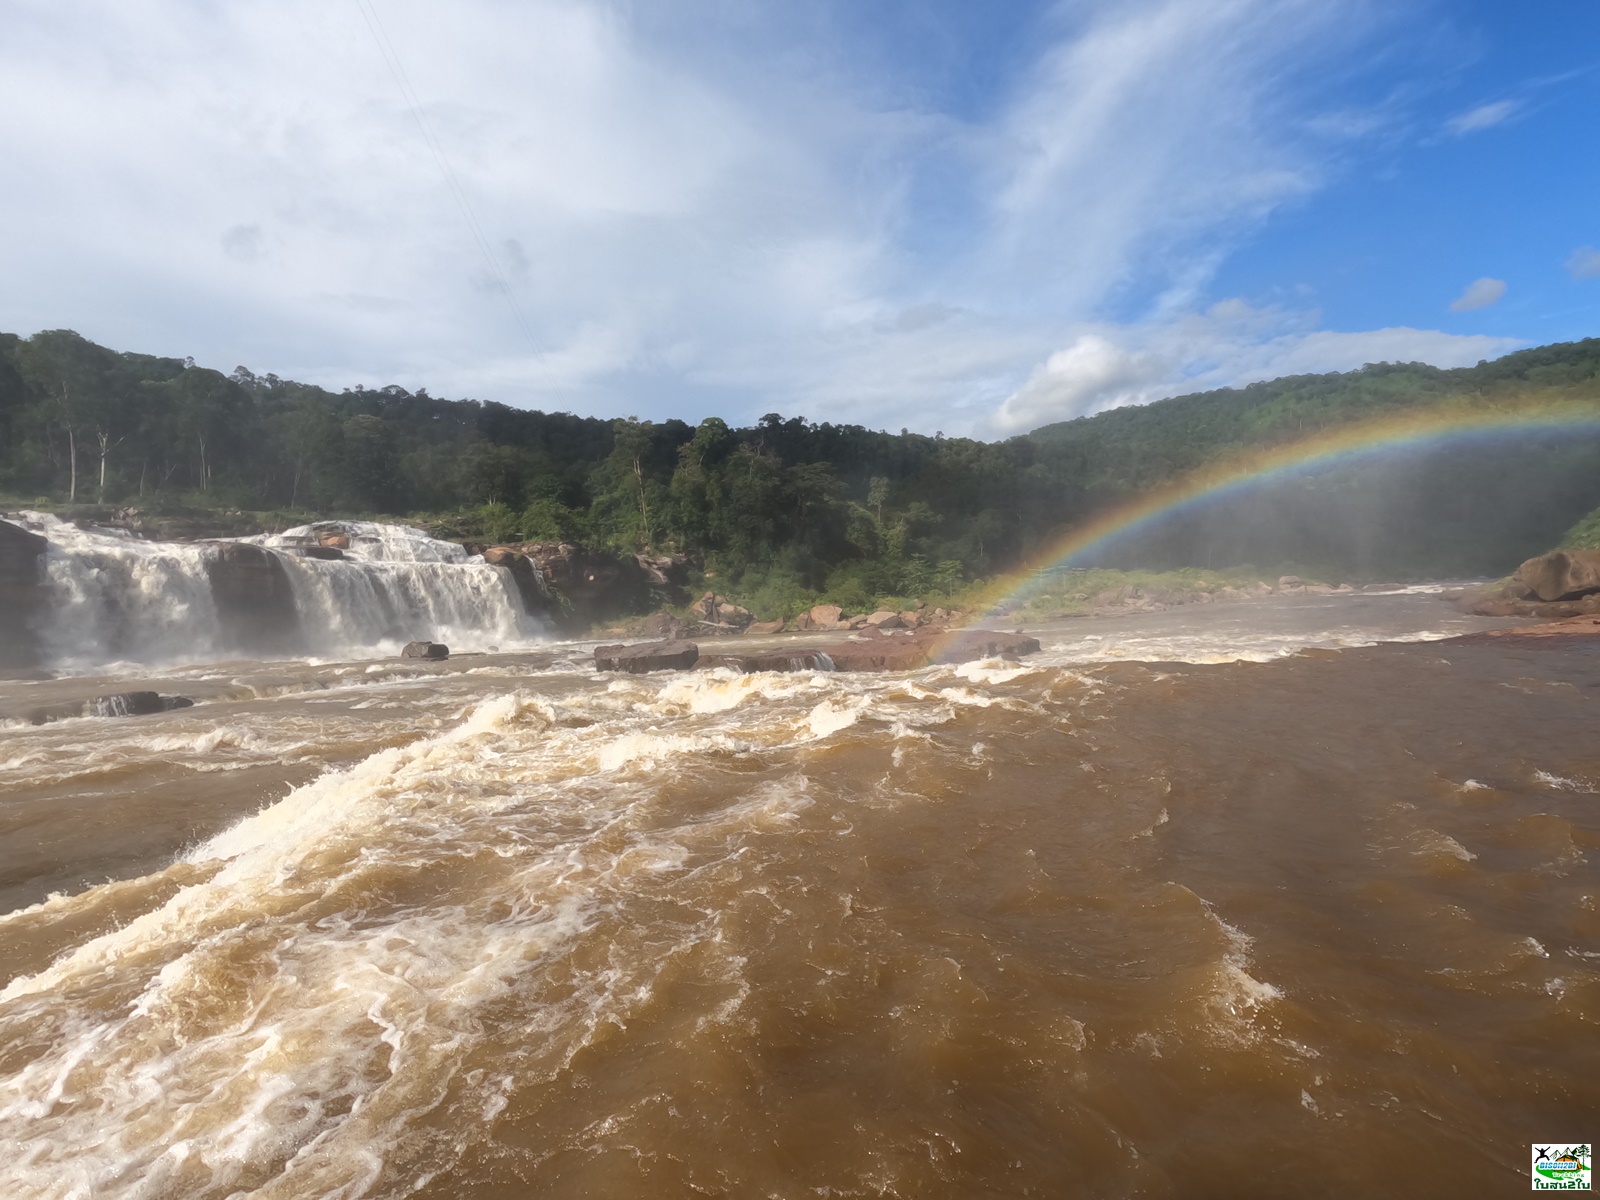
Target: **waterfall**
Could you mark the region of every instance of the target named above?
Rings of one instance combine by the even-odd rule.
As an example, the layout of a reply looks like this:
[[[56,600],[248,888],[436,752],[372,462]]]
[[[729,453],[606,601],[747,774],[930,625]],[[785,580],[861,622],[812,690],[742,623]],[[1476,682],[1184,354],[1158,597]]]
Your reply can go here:
[[[309,557],[285,558],[306,644],[317,654],[338,654],[353,646],[392,654],[410,640],[435,640],[459,649],[505,648],[538,639],[542,627],[526,611],[510,571],[486,564],[481,556],[470,557],[461,545],[437,540],[412,527],[342,520],[299,527],[257,541],[269,548],[303,549],[338,540],[343,560],[331,561]]]
[[[512,572],[411,527],[363,522],[318,523],[272,535],[190,544],[145,541],[123,531],[98,527],[82,528],[48,514],[26,511],[12,519],[49,539],[44,566],[45,612],[37,632],[44,661],[58,669],[85,670],[112,662],[170,664],[262,656],[261,628],[280,616],[281,635],[270,643],[272,656],[369,657],[396,653],[408,640],[435,640],[462,651],[517,648],[539,640],[544,627],[526,608]],[[274,597],[254,595],[256,577],[287,581],[278,614],[257,611]]]

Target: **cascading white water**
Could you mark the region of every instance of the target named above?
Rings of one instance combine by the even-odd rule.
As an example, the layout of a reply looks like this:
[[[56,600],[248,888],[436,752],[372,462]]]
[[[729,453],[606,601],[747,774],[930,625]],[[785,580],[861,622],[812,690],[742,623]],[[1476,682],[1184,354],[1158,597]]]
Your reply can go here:
[[[203,546],[143,541],[127,533],[106,529],[84,530],[46,513],[24,512],[17,522],[49,539],[45,563],[46,606],[44,624],[38,631],[47,663],[76,670],[109,661],[169,662],[219,656],[221,625],[206,566],[209,551]]]
[[[411,527],[351,521],[290,529],[282,534],[239,539],[273,553],[288,580],[298,614],[299,652],[325,657],[362,657],[393,653],[410,640],[439,640],[458,650],[507,649],[532,643],[544,632],[538,620],[528,614],[511,572]],[[149,664],[210,661],[240,656],[214,594],[210,570],[219,553],[216,545],[149,542],[118,530],[78,527],[45,513],[25,512],[12,519],[47,538],[45,618],[39,634],[46,663],[58,669],[85,670],[116,660]],[[305,556],[306,549],[319,546],[319,534],[335,529],[350,541],[338,562]]]
[[[487,564],[481,556],[469,556],[462,545],[434,539],[414,527],[352,521],[300,526],[276,535],[251,540],[268,548],[288,550],[318,545],[321,534],[334,532],[348,541],[342,562],[289,556],[285,563],[308,647],[318,654],[340,654],[354,649],[392,653],[411,640],[435,640],[459,649],[502,648],[535,640],[541,631],[537,621],[528,615],[509,571]]]

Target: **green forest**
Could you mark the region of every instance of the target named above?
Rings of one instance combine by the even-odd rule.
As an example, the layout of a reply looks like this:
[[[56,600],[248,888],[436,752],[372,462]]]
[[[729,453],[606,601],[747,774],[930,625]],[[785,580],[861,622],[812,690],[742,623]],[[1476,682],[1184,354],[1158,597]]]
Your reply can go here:
[[[590,418],[390,388],[334,391],[237,368],[229,375],[188,360],[114,351],[66,330],[0,337],[0,497],[13,506],[108,505],[249,512],[270,525],[332,516],[405,518],[450,535],[495,541],[570,540],[623,550],[682,553],[731,594],[828,595],[859,607],[874,596],[948,594],[1024,563],[1068,527],[1153,486],[1241,450],[1293,440],[1332,426],[1426,406],[1510,409],[1560,403],[1600,405],[1600,339],[1531,349],[1461,370],[1384,363],[1345,373],[1291,377],[1104,412],[995,442],[885,432],[770,413],[753,425]],[[1600,504],[1600,438],[1565,433],[1401,453],[1281,482],[1104,549],[1099,565],[1156,568],[1296,565],[1349,578],[1499,573],[1554,543]]]

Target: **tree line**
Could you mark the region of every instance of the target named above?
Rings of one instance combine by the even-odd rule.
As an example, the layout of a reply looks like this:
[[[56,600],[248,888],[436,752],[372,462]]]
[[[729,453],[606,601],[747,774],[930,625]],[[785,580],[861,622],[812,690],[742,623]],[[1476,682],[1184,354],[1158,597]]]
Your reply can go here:
[[[110,350],[64,329],[25,337],[0,333],[0,493],[21,502],[180,505],[331,516],[430,517],[467,535],[496,540],[571,540],[628,550],[684,553],[708,573],[750,590],[773,586],[807,594],[924,595],[1015,568],[1079,520],[1216,458],[1344,423],[1421,406],[1542,404],[1556,399],[1600,404],[1600,339],[1537,348],[1460,370],[1383,363],[1344,373],[1293,377],[1109,411],[998,442],[888,432],[772,414],[740,429],[712,416],[699,422],[608,420],[433,396],[400,388],[330,390],[240,368],[228,375],[186,360]],[[1356,572],[1497,570],[1600,504],[1600,452],[1594,440],[1564,436],[1423,454],[1295,479],[1161,529],[1106,554],[1148,566],[1298,561]]]

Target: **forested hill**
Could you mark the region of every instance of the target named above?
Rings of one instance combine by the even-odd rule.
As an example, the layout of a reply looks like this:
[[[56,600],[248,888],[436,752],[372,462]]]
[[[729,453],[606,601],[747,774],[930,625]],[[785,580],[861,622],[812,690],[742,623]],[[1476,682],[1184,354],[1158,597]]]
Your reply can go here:
[[[1533,349],[1458,371],[1389,363],[1342,374],[1294,377],[1119,409],[996,443],[874,431],[770,414],[753,427],[585,418],[389,388],[331,391],[238,368],[230,375],[183,360],[111,351],[64,330],[0,338],[0,494],[15,502],[175,505],[323,515],[429,516],[464,533],[499,539],[560,538],[684,552],[726,580],[779,578],[811,591],[918,594],[1015,567],[1067,526],[1142,489],[1247,446],[1288,440],[1328,426],[1424,405],[1533,405],[1561,398],[1600,403],[1600,339]],[[1148,565],[1302,562],[1367,572],[1494,570],[1549,541],[1600,501],[1600,463],[1594,443],[1569,439],[1508,442],[1491,452],[1450,452],[1307,479],[1116,551]]]

